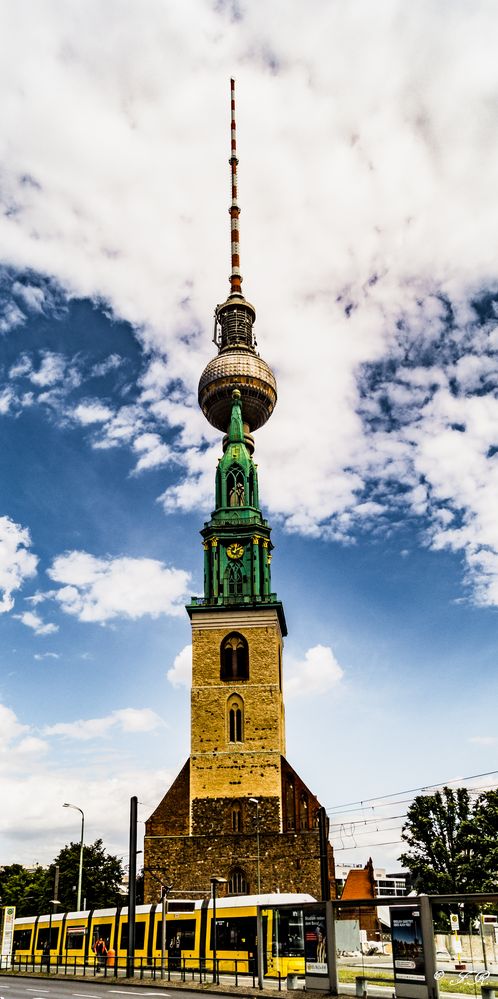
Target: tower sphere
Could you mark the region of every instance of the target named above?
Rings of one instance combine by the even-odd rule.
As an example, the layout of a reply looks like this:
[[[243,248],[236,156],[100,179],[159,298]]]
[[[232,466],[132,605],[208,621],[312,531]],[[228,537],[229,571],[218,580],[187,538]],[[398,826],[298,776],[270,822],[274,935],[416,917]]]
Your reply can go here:
[[[272,413],[277,400],[276,381],[272,371],[266,362],[251,349],[240,348],[223,350],[207,364],[200,378],[198,393],[200,407],[211,425],[221,431],[226,432],[230,422],[232,403],[232,393],[235,388],[240,390],[243,420],[248,426],[251,433],[264,425]]]

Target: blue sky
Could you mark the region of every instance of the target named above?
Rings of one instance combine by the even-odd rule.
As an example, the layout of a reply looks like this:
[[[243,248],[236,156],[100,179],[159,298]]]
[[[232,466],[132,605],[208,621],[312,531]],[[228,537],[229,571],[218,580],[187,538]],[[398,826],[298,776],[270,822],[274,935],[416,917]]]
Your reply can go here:
[[[197,380],[212,351],[212,313],[229,289],[229,77],[237,77],[241,253],[245,295],[256,305],[258,348],[277,374],[279,401],[271,420],[255,437],[262,503],[274,529],[273,583],[286,609],[287,756],[330,812],[337,860],[396,866],[406,790],[498,770],[496,649],[498,634],[498,272],[496,261],[498,143],[495,119],[498,78],[493,42],[497,9],[478,0],[471,9],[429,0],[409,10],[400,2],[315,3],[312,19],[298,2],[243,5],[190,0],[174,10],[158,0],[121,2],[0,4],[2,173],[0,188],[0,636],[0,863],[48,861],[78,832],[78,818],[61,804],[68,800],[85,810],[88,838],[126,855],[129,797],[139,796],[141,822],[150,814],[189,753],[189,623],[183,604],[201,590],[202,550],[199,530],[212,508],[215,466],[222,442],[197,409]],[[399,791],[399,806],[373,807],[372,798]],[[475,789],[496,784],[496,774],[470,782]],[[360,803],[357,812],[340,811],[346,802]]]

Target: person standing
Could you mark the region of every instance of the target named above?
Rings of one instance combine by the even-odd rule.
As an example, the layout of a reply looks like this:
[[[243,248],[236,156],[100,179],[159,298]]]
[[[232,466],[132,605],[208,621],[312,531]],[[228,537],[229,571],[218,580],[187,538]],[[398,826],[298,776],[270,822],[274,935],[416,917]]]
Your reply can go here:
[[[95,954],[96,954],[98,965],[98,970],[103,969],[106,963],[107,947],[105,941],[101,936],[95,942],[93,948]]]

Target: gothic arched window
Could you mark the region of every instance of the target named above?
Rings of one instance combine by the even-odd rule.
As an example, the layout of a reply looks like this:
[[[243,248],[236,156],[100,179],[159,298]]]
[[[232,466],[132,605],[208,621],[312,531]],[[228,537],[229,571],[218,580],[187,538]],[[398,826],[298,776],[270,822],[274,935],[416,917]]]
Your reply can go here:
[[[228,894],[233,895],[241,895],[248,894],[249,888],[246,872],[242,868],[236,867],[230,872],[228,884]]]
[[[240,633],[233,632],[226,636],[221,643],[220,656],[220,678],[223,680],[247,680],[249,677],[249,653],[247,640]]]
[[[305,831],[308,827],[308,800],[306,794],[302,793],[300,797],[300,806],[299,810],[300,824],[300,829]]]
[[[249,474],[249,483],[248,481],[249,489],[249,506],[256,506],[255,498],[254,489],[254,472],[252,468]]]
[[[243,741],[244,735],[244,706],[242,698],[238,695],[232,695],[227,702],[228,721],[228,740],[232,743],[238,743]]]
[[[295,793],[293,781],[290,778],[287,782],[286,791],[286,805],[287,827],[288,830],[295,830]]]
[[[228,471],[226,480],[227,484],[227,493],[228,505],[231,507],[239,507],[245,505],[245,495],[244,474],[240,466],[234,464]]]
[[[237,564],[231,564],[227,566],[225,574],[225,596],[234,598],[243,594],[243,579],[241,566]]]
[[[231,827],[233,833],[242,833],[242,812],[241,805],[237,803],[238,804],[233,805],[231,815]]]

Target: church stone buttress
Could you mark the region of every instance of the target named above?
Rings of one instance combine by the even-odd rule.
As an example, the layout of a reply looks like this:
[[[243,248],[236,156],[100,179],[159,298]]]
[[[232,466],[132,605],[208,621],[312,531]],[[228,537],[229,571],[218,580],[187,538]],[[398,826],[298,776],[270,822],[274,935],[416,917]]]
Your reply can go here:
[[[308,891],[320,898],[320,876],[317,819],[318,801],[286,761],[282,668],[283,639],[287,633],[283,608],[271,586],[271,527],[261,513],[253,434],[269,419],[277,400],[275,375],[257,352],[253,331],[256,310],[243,296],[240,270],[234,84],[231,80],[231,268],[229,297],[215,312],[215,341],[219,352],[206,366],[199,383],[199,404],[210,423],[223,433],[223,453],[215,473],[215,509],[203,528],[204,594],[187,605],[192,628],[191,750],[188,762],[147,822],[144,849],[145,901],[155,901],[161,881],[173,884],[175,893],[208,890],[212,874],[226,877],[228,893],[254,893],[259,879],[262,891]],[[329,846],[329,872],[333,881],[333,856]],[[259,871],[256,867],[256,832],[259,840]]]

